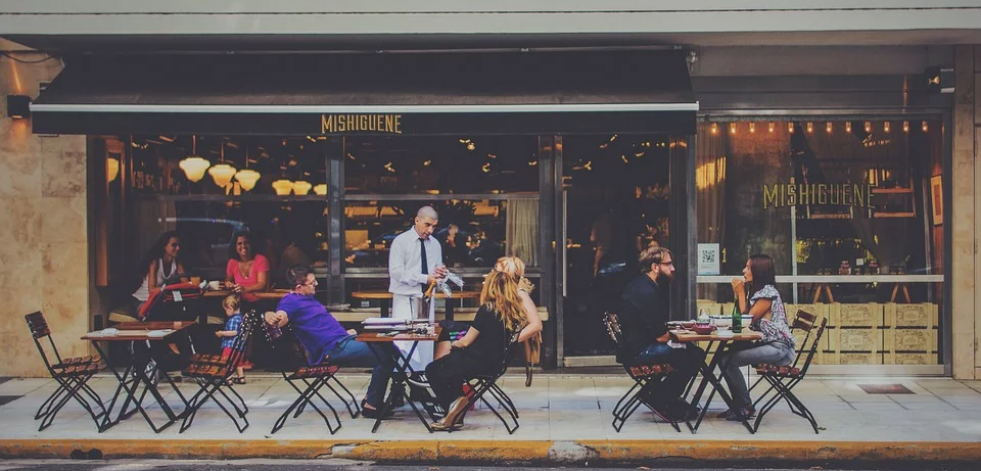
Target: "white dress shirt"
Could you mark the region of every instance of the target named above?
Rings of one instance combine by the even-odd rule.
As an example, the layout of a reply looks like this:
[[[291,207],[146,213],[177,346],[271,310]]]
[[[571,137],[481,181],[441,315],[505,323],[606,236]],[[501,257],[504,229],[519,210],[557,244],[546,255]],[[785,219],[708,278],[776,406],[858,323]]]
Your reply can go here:
[[[397,295],[422,296],[422,286],[428,282],[428,275],[422,273],[420,238],[414,227],[397,236],[392,243],[389,256],[390,292]],[[441,244],[431,235],[425,242],[428,269],[428,273],[432,274],[437,266],[442,264]]]

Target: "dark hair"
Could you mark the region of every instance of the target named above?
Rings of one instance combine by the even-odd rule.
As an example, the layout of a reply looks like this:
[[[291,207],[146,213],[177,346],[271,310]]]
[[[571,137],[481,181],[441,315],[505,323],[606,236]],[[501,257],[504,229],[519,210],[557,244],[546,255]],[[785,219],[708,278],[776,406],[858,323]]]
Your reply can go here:
[[[306,265],[299,264],[291,267],[287,270],[287,281],[291,283],[293,287],[303,285],[307,282],[307,278],[309,274],[313,273],[312,269]]]
[[[652,265],[661,263],[665,256],[670,256],[671,252],[666,248],[656,246],[658,247],[648,247],[640,253],[638,260],[640,267],[641,273],[650,273]]]
[[[144,257],[141,261],[138,267],[140,271],[140,279],[146,275],[146,271],[152,262],[163,258],[166,246],[168,245],[171,238],[180,239],[180,235],[175,231],[169,231],[162,233],[159,237],[146,253]],[[179,263],[179,259],[175,261]]]
[[[241,261],[237,252],[236,247],[238,238],[244,237],[249,245],[253,256],[262,253],[257,248],[254,235],[249,231],[238,231],[233,234],[229,247],[229,259]]]
[[[752,277],[752,292],[754,293],[767,285],[771,285],[776,287],[775,276],[775,265],[773,259],[769,255],[761,254],[754,254],[749,257],[749,266]]]

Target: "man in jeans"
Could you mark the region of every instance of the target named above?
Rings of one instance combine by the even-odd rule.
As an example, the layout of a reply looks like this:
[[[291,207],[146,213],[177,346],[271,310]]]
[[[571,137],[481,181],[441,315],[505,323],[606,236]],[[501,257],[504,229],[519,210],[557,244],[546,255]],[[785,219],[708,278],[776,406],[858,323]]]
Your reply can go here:
[[[307,353],[308,360],[311,365],[319,364],[325,357],[329,357],[331,363],[340,366],[369,366],[373,368],[365,399],[362,403],[362,417],[374,419],[378,417],[392,371],[393,364],[382,364],[367,344],[355,340],[356,334],[355,330],[345,330],[341,325],[314,296],[316,291],[317,281],[310,268],[304,265],[297,265],[290,268],[287,273],[287,280],[294,285],[293,291],[282,298],[275,313],[269,312],[265,315],[265,322],[281,327],[292,322],[295,334]],[[381,348],[392,348],[392,345],[382,344]]]
[[[618,314],[623,334],[623,341],[616,361],[628,366],[668,363],[675,368],[646,398],[645,402],[667,418],[683,420],[692,408],[680,396],[704,360],[705,351],[693,345],[682,345],[681,349],[667,345],[670,338],[666,324],[669,319],[669,285],[675,270],[671,253],[667,248],[649,247],[640,254],[639,263],[643,274],[634,279],[624,288]]]

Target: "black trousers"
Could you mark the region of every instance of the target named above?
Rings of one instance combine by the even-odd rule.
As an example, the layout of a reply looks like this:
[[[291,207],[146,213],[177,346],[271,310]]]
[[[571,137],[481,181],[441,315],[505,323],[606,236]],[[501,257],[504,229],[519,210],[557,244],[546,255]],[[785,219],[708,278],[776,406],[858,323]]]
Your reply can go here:
[[[460,349],[453,349],[448,355],[432,362],[426,369],[426,376],[437,400],[445,410],[449,408],[450,404],[459,397],[463,395],[462,385],[468,380],[477,375],[484,373],[488,366],[486,363]]]

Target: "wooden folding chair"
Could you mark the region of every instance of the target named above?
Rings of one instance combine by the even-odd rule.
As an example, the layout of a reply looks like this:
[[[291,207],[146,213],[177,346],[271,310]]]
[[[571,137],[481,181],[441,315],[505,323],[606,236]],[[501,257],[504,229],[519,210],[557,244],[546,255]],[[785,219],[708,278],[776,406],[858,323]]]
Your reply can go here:
[[[520,426],[518,420],[519,414],[511,398],[498,386],[497,382],[506,372],[517,351],[520,329],[512,335],[506,348],[503,362],[499,369],[492,374],[475,376],[467,382],[472,392],[466,393],[467,403],[463,413],[457,416],[448,431],[452,432],[456,424],[461,422],[473,405],[480,401],[486,405],[504,425],[509,434],[513,434]],[[509,421],[483,396],[488,393],[499,403],[500,407],[509,417]]]
[[[631,365],[624,363],[623,367],[630,378],[634,381],[634,385],[622,396],[613,409],[613,420],[612,424],[617,433],[621,430],[626,421],[642,404],[646,406],[660,419],[670,424],[677,432],[681,431],[678,421],[667,418],[659,411],[649,405],[645,400],[674,368],[669,364]],[[603,319],[609,336],[616,346],[616,350],[619,354],[622,344],[622,333],[617,314],[608,312]]]
[[[331,403],[325,399],[319,391],[326,386],[344,404],[352,418],[357,418],[361,412],[360,406],[350,390],[336,377],[339,367],[330,363],[329,355],[316,365],[290,369],[282,359],[280,372],[284,380],[297,392],[298,396],[275,422],[271,432],[273,434],[282,428],[291,415],[295,418],[299,417],[308,405],[316,411],[324,420],[330,433],[335,434],[342,426],[338,413]],[[284,330],[267,323],[260,317],[256,321],[260,323],[267,339],[274,349],[286,347],[280,345]],[[313,401],[314,396],[320,400],[320,404],[329,409],[334,418],[336,425],[332,424],[327,414]],[[347,395],[346,399],[335,387],[339,387]],[[295,345],[299,346],[300,350],[306,352],[300,343],[295,340]]]
[[[221,356],[216,363],[213,356],[197,356],[182,373],[186,377],[192,378],[199,386],[199,390],[189,399],[187,408],[184,413],[184,419],[179,432],[182,433],[189,428],[202,405],[209,400],[213,401],[232,421],[241,434],[250,425],[247,418],[248,408],[244,400],[233,387],[231,379],[235,374],[236,367],[242,360],[254,327],[256,314],[253,310],[245,314],[238,335],[228,356]],[[226,402],[222,402],[216,394],[222,397]],[[237,402],[228,395],[236,396]]]
[[[35,420],[41,420],[39,431],[43,431],[51,425],[58,412],[73,398],[90,414],[98,429],[108,412],[101,398],[87,383],[101,368],[99,356],[88,356],[62,359],[52,338],[49,326],[42,312],[35,312],[24,316],[49,375],[59,384],[57,388],[41,405],[34,416]],[[46,338],[51,351],[50,358],[41,340]]]
[[[758,430],[763,417],[778,403],[783,400],[787,403],[792,413],[808,420],[817,435],[819,431],[818,424],[813,414],[791,390],[803,380],[820,344],[827,322],[827,318],[822,318],[818,325],[817,316],[803,311],[799,311],[791,329],[806,332],[805,336],[792,364],[785,366],[781,366],[766,364],[759,364],[754,366],[760,378],[752,388],[764,380],[771,386],[753,403],[754,408],[761,403],[765,404],[758,411],[752,430],[755,434]],[[772,393],[770,398],[763,402]]]

